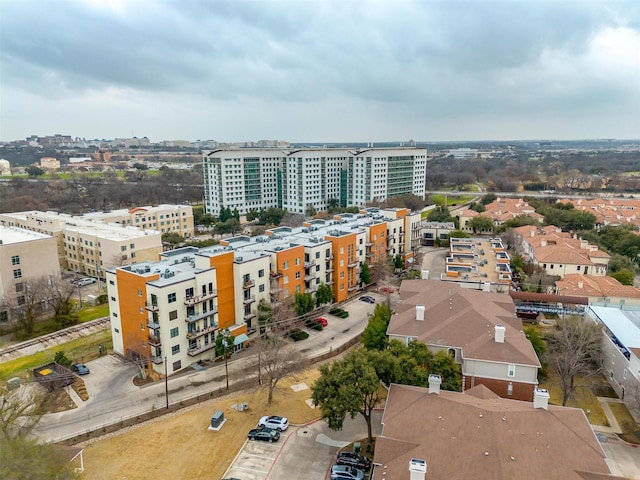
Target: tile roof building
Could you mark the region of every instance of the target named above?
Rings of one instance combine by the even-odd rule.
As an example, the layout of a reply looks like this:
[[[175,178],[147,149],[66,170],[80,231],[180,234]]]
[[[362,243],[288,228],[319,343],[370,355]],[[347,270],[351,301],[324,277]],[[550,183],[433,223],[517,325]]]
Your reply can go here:
[[[519,240],[515,246],[515,250],[522,253],[524,259],[528,260],[545,269],[547,274],[562,277],[569,274],[589,274],[599,276],[605,276],[610,256],[585,240],[581,239],[574,235],[564,232],[560,228],[553,226],[540,227],[528,225],[513,229]]]
[[[416,341],[424,343],[434,350],[444,350],[450,353],[462,368],[464,391],[482,383],[502,397],[526,400],[532,400],[540,363],[531,344],[522,331],[522,321],[515,315],[515,305],[508,295],[465,289],[454,283],[426,280],[404,280],[400,289],[400,302],[391,318],[387,333],[390,339],[396,339],[403,342]]]
[[[548,405],[548,392],[539,389],[534,403],[501,398],[481,384],[463,393],[444,391],[430,387],[429,389],[395,384],[390,387],[383,416],[383,429],[376,442],[372,480],[417,480],[526,479],[530,478],[576,480],[613,479],[605,458],[604,453],[583,411],[579,409]]]
[[[640,228],[640,199],[632,198],[614,198],[574,199],[559,199],[558,202],[567,204],[568,203],[573,204],[576,210],[586,211],[596,216],[596,225],[601,226],[611,225],[615,226],[634,225]]]
[[[460,223],[459,221],[460,230],[470,232],[474,230],[467,225],[471,219],[480,216],[487,217],[491,219],[494,226],[497,227],[508,221],[520,216],[529,216],[537,220],[542,224],[544,217],[534,211],[536,210],[522,199],[514,198],[497,198],[495,201],[485,206],[485,211],[480,213],[470,209],[462,211],[459,215]]]
[[[583,275],[577,274],[569,274],[560,280],[556,281],[557,292],[559,295],[578,296],[588,297],[590,305],[607,305],[616,306],[631,305],[640,306],[640,289],[634,287],[621,284],[618,280],[609,276]]]

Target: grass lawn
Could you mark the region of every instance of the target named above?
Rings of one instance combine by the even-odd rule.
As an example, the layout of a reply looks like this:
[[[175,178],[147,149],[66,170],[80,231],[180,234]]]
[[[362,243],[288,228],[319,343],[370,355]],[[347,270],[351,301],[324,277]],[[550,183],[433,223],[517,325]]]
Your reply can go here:
[[[158,480],[183,478],[188,479],[220,479],[246,440],[248,431],[255,426],[262,415],[283,415],[288,417],[291,424],[298,425],[307,423],[320,417],[320,410],[313,409],[305,402],[311,395],[309,388],[295,392],[290,385],[301,383],[311,386],[320,373],[315,367],[299,373],[296,377],[282,380],[275,391],[273,405],[267,406],[266,402],[268,390],[264,387],[229,395],[223,398],[202,403],[188,409],[127,430],[112,437],[94,441],[85,446],[84,455],[85,477],[97,480],[116,479],[149,479]],[[207,430],[212,415],[219,410],[223,411],[227,422],[219,432]],[[248,403],[249,411],[239,412],[231,408],[234,403]]]
[[[478,196],[476,195],[470,194],[468,195],[458,195],[460,196],[452,195],[446,195],[446,207],[460,205],[471,201]],[[437,194],[429,195],[429,198],[434,201],[435,205],[445,205],[445,195]]]
[[[640,427],[631,415],[626,407],[623,403],[609,403],[609,406],[616,418],[623,432],[621,436],[625,441],[636,444],[640,444]]]
[[[23,356],[15,359],[0,363],[0,379],[4,381],[10,378],[17,377],[24,383],[32,381],[33,379],[32,369],[40,365],[54,361],[55,352],[59,350],[63,350],[68,358],[74,362],[88,361],[98,357],[98,345],[103,345],[109,351],[112,347],[111,329],[107,329],[85,336],[67,342],[62,345],[51,347],[30,355]]]

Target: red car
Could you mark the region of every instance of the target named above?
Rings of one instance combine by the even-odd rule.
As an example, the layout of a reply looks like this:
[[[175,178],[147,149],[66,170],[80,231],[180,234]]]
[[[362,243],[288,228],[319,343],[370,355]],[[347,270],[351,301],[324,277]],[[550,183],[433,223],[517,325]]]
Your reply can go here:
[[[328,326],[328,322],[326,318],[322,317],[320,317],[316,319],[316,322],[323,326],[321,327],[326,327]]]

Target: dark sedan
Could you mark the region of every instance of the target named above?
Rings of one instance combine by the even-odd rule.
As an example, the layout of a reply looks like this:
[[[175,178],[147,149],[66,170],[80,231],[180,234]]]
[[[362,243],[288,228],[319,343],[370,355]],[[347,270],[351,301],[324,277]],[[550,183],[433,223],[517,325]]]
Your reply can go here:
[[[72,370],[79,375],[85,375],[90,373],[90,372],[89,368],[85,365],[80,363],[76,364],[72,364]]]
[[[367,471],[370,467],[370,460],[366,457],[358,453],[352,452],[340,452],[337,456],[336,463],[339,465],[347,465],[361,469]]]
[[[266,428],[257,428],[251,430],[248,435],[249,440],[259,440],[271,442],[276,441],[280,438],[280,434],[277,430]]]

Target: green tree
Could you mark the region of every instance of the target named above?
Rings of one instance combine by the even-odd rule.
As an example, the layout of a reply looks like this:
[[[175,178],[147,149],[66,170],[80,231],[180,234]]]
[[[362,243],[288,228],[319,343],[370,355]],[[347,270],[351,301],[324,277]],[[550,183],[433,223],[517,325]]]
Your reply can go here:
[[[485,206],[497,200],[497,197],[495,193],[487,193],[481,198],[480,203]]]
[[[311,388],[313,404],[321,408],[322,418],[326,420],[331,430],[341,430],[347,414],[354,418],[358,413],[362,415],[366,422],[369,442],[373,442],[371,419],[374,408],[378,405],[382,398],[382,389],[374,364],[373,355],[365,349],[358,349],[348,354],[341,360],[319,366],[320,376]]]
[[[333,301],[333,291],[330,286],[323,282],[318,287],[316,293],[316,300],[319,305],[322,305],[330,303]]]
[[[273,322],[273,313],[272,309],[268,303],[263,299],[261,299],[258,304],[257,309],[258,322],[260,330],[260,336],[264,335],[270,328]]]
[[[305,314],[311,311],[315,308],[315,301],[312,294],[308,293],[296,293],[294,297],[294,307],[296,315],[300,316]]]
[[[480,215],[473,218],[467,222],[467,226],[471,228],[474,233],[485,231],[492,231],[494,227],[493,226],[493,222],[491,218]]]
[[[446,222],[451,221],[452,218],[449,209],[443,205],[438,205],[435,209],[431,210],[427,216],[427,221],[442,222]]]
[[[313,217],[318,213],[316,209],[312,203],[308,204],[305,211],[305,215],[308,217]]]
[[[30,165],[32,166],[26,166],[25,171],[28,175],[31,178],[35,178],[39,176],[44,175],[46,172],[42,169],[34,165]]]
[[[635,267],[633,263],[629,258],[619,254],[614,253],[611,257],[607,267],[609,274],[618,272],[625,269],[628,270],[633,271]]]
[[[185,238],[175,232],[164,232],[166,233],[162,233],[161,238],[163,243],[165,243],[173,245],[178,245],[184,242]]]
[[[370,284],[372,280],[371,275],[370,268],[368,264],[364,262],[361,263],[360,279],[363,284],[366,285]]]
[[[449,233],[449,238],[470,238],[470,235],[466,232],[459,230],[454,230]]]
[[[539,359],[543,359],[546,352],[546,344],[543,337],[538,329],[532,326],[524,328],[524,332],[526,337],[531,343]]]
[[[60,365],[66,366],[70,366],[72,362],[71,361],[71,360],[67,358],[64,351],[63,350],[59,350],[55,352],[54,362],[58,363]]]
[[[368,349],[373,350],[383,350],[387,348],[388,344],[387,330],[391,317],[391,310],[387,304],[379,303],[375,305],[374,310],[369,319],[367,327],[364,330],[361,339],[362,344]]]
[[[394,267],[397,271],[398,270],[402,269],[404,265],[403,260],[401,255],[396,255],[394,258]]]
[[[484,204],[472,202],[469,206],[470,209],[479,213],[481,213],[485,211],[486,209]]]
[[[635,276],[633,272],[627,269],[623,269],[609,275],[619,281],[622,285],[633,286]]]
[[[229,354],[233,352],[234,347],[234,343],[235,337],[230,333],[229,329],[225,329],[219,332],[215,340],[215,349],[217,357],[226,355],[229,356]]]

